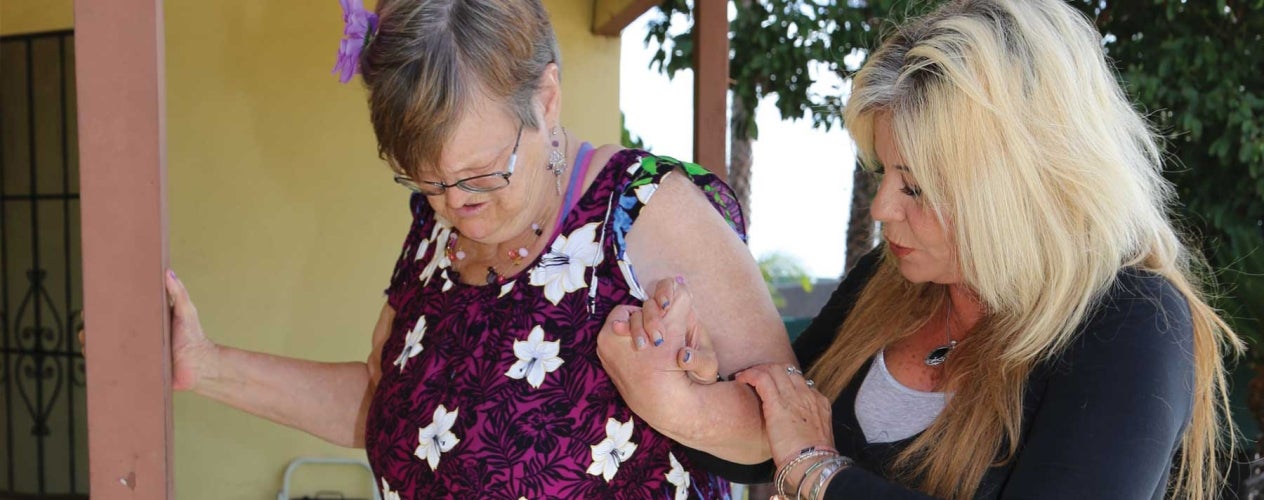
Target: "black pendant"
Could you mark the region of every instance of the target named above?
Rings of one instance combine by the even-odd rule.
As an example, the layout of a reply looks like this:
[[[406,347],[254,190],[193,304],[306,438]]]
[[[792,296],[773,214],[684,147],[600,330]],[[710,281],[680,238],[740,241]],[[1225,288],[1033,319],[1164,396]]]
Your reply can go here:
[[[955,347],[957,342],[951,340],[949,344],[940,346],[931,351],[925,358],[924,363],[928,366],[937,366],[943,364],[947,359],[950,353]]]

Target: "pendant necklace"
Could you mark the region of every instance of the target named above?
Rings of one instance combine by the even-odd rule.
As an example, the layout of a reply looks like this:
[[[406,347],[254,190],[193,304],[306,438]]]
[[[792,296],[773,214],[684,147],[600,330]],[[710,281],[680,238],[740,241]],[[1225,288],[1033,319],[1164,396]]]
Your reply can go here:
[[[951,331],[951,301],[948,301],[947,307],[945,328],[948,341],[946,344],[938,346],[926,355],[924,362],[927,366],[938,366],[944,363],[947,359],[950,353],[957,346],[957,341],[952,338]]]
[[[531,232],[534,236],[528,244],[506,251],[509,266],[501,267],[516,267],[521,265],[530,254],[529,247],[533,247],[539,239],[543,232],[541,222],[532,222],[531,227]],[[453,231],[450,236],[446,245],[445,254],[455,267],[456,263],[464,261],[467,257],[467,253],[457,247],[459,232]],[[497,270],[494,265],[489,265],[487,269],[486,284],[503,284],[506,280],[506,275]]]

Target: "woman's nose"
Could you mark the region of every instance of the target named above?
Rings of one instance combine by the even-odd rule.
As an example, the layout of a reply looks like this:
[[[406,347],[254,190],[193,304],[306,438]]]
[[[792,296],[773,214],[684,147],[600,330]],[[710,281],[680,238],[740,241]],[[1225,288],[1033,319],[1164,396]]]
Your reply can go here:
[[[451,186],[446,189],[443,195],[446,204],[449,208],[454,209],[460,208],[466,204],[470,198],[471,194],[455,186]]]
[[[895,193],[893,187],[886,182],[881,182],[879,186],[874,198],[870,206],[871,216],[875,221],[886,223],[897,222],[903,219],[904,215],[903,209],[900,205],[901,201],[899,197],[899,193]]]

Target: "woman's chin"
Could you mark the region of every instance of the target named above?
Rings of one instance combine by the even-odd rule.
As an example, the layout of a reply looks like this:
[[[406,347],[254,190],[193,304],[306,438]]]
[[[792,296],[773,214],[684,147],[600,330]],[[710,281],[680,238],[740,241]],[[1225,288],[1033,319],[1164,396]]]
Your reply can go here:
[[[899,266],[900,273],[905,279],[912,283],[925,283],[933,281],[933,277],[923,269],[919,269],[917,265],[911,265],[901,262]]]
[[[455,225],[463,238],[469,239],[482,242],[489,236],[490,232],[487,225],[476,221],[458,221]]]

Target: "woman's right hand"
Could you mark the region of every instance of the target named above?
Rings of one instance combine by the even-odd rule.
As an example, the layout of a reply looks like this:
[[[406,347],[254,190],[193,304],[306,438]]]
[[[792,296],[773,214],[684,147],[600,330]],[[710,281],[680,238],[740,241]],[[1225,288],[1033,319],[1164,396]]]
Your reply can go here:
[[[806,448],[833,449],[834,443],[832,420],[832,402],[814,388],[814,383],[806,379],[802,371],[797,367],[780,363],[769,363],[755,366],[738,372],[734,377],[737,382],[749,385],[755,389],[760,399],[772,455],[778,468],[783,467]]]
[[[215,362],[219,348],[206,337],[201,326],[196,307],[192,302],[184,285],[176,276],[174,271],[168,270],[165,281],[169,299],[171,303],[171,343],[173,360],[172,369],[172,387],[177,390],[194,390],[205,378],[214,373]]]

